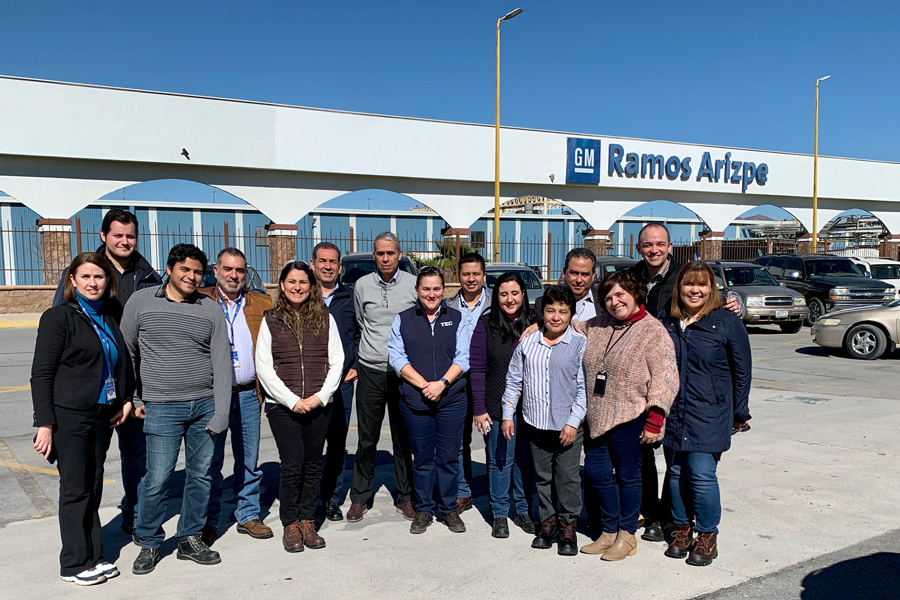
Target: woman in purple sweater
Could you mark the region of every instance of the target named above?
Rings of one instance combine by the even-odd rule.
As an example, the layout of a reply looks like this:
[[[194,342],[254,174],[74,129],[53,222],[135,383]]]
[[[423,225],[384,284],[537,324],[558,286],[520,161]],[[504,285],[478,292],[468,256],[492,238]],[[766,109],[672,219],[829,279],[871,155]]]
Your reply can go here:
[[[509,441],[501,434],[502,400],[506,385],[506,374],[512,353],[522,333],[534,320],[524,281],[517,274],[507,272],[495,280],[490,308],[479,320],[473,333],[470,349],[470,380],[476,428],[484,435],[487,467],[489,474],[489,496],[493,517],[492,536],[496,538],[509,538],[508,518],[511,490],[516,511],[514,523],[528,534],[534,534],[534,524],[531,518],[520,466],[516,464],[516,437]],[[527,457],[528,447],[526,439],[523,448]]]

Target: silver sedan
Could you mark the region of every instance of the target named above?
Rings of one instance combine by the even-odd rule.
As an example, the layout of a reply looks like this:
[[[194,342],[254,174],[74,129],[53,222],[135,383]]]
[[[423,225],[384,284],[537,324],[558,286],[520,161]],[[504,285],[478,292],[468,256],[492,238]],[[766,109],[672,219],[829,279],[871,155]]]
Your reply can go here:
[[[869,360],[877,358],[887,351],[894,351],[900,338],[900,300],[883,306],[855,308],[829,313],[815,322],[810,331],[818,345],[831,348],[844,348],[851,357],[858,359]]]

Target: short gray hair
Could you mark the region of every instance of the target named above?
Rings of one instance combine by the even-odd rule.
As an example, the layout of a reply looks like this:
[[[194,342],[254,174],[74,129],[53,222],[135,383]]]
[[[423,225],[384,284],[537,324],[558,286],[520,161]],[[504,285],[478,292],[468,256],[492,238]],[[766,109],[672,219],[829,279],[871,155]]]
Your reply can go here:
[[[401,251],[400,247],[400,243],[398,237],[394,233],[389,231],[385,231],[377,235],[373,243],[373,253],[374,251],[374,243],[381,240],[385,240],[394,242],[397,246],[398,252]]]
[[[228,247],[221,250],[218,254],[216,260],[217,266],[221,261],[222,257],[225,255],[229,255],[233,257],[242,259],[246,264],[247,262],[246,257],[243,252],[239,249],[235,247]]]

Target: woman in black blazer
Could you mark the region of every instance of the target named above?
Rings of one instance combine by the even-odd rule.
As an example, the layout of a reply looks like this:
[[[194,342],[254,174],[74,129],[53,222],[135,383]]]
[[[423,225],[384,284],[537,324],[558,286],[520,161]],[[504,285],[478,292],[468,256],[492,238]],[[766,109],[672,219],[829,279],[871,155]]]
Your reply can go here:
[[[67,304],[46,310],[40,320],[33,361],[31,383],[35,426],[39,428],[34,443],[35,450],[52,461],[51,453],[56,455],[60,477],[60,496],[59,519],[62,542],[60,558],[62,580],[81,585],[93,585],[119,575],[118,569],[104,559],[98,510],[101,499],[104,463],[114,427],[124,422],[131,408],[130,399],[134,392],[134,375],[124,341],[115,321],[104,313],[104,300],[115,296],[115,281],[107,261],[98,253],[84,253],[77,256],[69,267],[64,294]]]

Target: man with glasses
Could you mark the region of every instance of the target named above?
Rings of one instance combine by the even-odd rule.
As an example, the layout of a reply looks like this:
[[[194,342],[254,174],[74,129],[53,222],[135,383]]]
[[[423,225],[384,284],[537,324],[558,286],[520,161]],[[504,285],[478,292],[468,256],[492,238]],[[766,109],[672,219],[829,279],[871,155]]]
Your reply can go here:
[[[349,522],[361,521],[374,493],[374,476],[377,447],[386,408],[390,424],[395,468],[395,486],[397,510],[410,522],[416,517],[411,500],[412,488],[411,481],[412,461],[408,435],[399,407],[399,379],[389,365],[387,347],[393,321],[399,313],[413,306],[416,302],[415,277],[399,269],[399,263],[402,256],[398,238],[392,232],[384,232],[375,237],[373,254],[377,269],[375,273],[361,277],[355,284],[354,307],[360,338],[358,357],[357,412],[358,446],[350,495],[351,505],[346,517]]]
[[[461,256],[458,263],[457,272],[460,289],[459,293],[448,302],[449,306],[460,311],[462,318],[462,324],[468,328],[470,337],[481,315],[490,306],[491,294],[485,287],[486,266],[483,258],[479,253],[470,252]],[[471,508],[473,503],[471,488],[472,471],[471,456],[471,448],[473,415],[471,389],[468,382],[468,374],[465,374],[468,406],[462,442],[459,455],[459,467],[458,474],[459,482],[457,503],[459,513]]]

